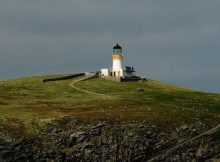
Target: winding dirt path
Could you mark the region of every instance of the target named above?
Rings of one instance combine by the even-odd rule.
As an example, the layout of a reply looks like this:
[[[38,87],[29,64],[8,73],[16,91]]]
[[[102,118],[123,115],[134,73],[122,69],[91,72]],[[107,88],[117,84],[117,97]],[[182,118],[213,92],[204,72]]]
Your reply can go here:
[[[94,92],[79,88],[74,85],[75,83],[89,79],[95,77],[95,74],[92,74],[90,75],[77,80],[75,80],[70,83],[70,87],[82,92],[95,95],[103,96],[110,97],[104,94]]]
[[[170,106],[174,107],[178,109],[188,110],[193,111],[198,113],[199,112],[212,115],[217,116],[219,115],[214,112],[210,112],[207,110],[208,111],[202,110],[200,110],[196,109],[183,106],[181,106],[177,105],[179,106],[167,103],[166,104],[162,103],[163,104],[159,104],[163,106],[165,105],[166,106]]]
[[[212,134],[219,130],[220,128],[220,124],[215,127],[209,130],[194,137],[190,139],[186,140],[183,142],[175,146],[174,147],[167,150],[161,151],[163,152],[158,155],[148,160],[147,162],[151,162],[158,161],[160,157],[164,158],[173,152],[174,152],[181,147],[189,143],[190,142],[191,142],[198,139],[199,138],[203,136]]]

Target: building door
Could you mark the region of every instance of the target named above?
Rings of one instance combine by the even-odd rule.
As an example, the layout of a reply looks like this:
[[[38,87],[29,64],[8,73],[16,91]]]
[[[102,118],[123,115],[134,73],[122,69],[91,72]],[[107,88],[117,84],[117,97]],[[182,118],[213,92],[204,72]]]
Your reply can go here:
[[[114,78],[116,76],[116,72],[114,72]]]
[[[120,71],[118,71],[118,75],[120,78],[121,74],[120,76]]]

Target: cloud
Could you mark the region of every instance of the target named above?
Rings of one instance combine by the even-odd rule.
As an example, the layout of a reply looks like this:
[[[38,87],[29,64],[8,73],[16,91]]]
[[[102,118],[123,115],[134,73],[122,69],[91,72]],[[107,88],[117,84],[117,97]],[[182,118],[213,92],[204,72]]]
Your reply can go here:
[[[193,1],[187,0],[183,1],[177,0],[158,1],[152,0],[148,1],[138,0],[140,1],[126,0],[119,1],[95,0],[91,1],[87,0],[40,0],[36,1],[30,0],[4,0],[0,2],[0,78],[4,79],[10,77],[28,75],[35,75],[47,73],[73,73],[81,71],[98,70],[99,68],[111,66],[111,49],[114,44],[118,42],[123,46],[125,57],[124,63],[135,66],[139,73],[148,77],[173,83],[178,85],[185,86],[211,91],[216,91],[220,92],[218,81],[220,78],[219,71],[220,65],[218,61],[220,57],[219,53],[220,49],[218,43],[220,40],[220,34],[219,9],[220,1],[216,0],[209,1],[203,0],[197,0]]]

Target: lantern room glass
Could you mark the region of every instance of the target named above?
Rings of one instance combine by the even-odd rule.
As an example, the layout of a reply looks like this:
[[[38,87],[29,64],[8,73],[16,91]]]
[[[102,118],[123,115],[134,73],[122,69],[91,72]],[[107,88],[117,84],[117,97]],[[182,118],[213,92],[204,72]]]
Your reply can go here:
[[[115,54],[120,53],[118,54],[122,54],[122,49],[113,49],[113,53]]]

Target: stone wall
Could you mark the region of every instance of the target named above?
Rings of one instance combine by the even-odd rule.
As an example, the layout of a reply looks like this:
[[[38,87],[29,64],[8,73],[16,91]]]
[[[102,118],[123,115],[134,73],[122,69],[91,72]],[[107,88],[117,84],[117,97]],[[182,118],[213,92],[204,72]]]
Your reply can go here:
[[[75,78],[81,76],[85,76],[85,73],[80,73],[72,75],[62,77],[58,77],[54,78],[44,79],[43,82],[57,81],[63,80],[67,80]]]

